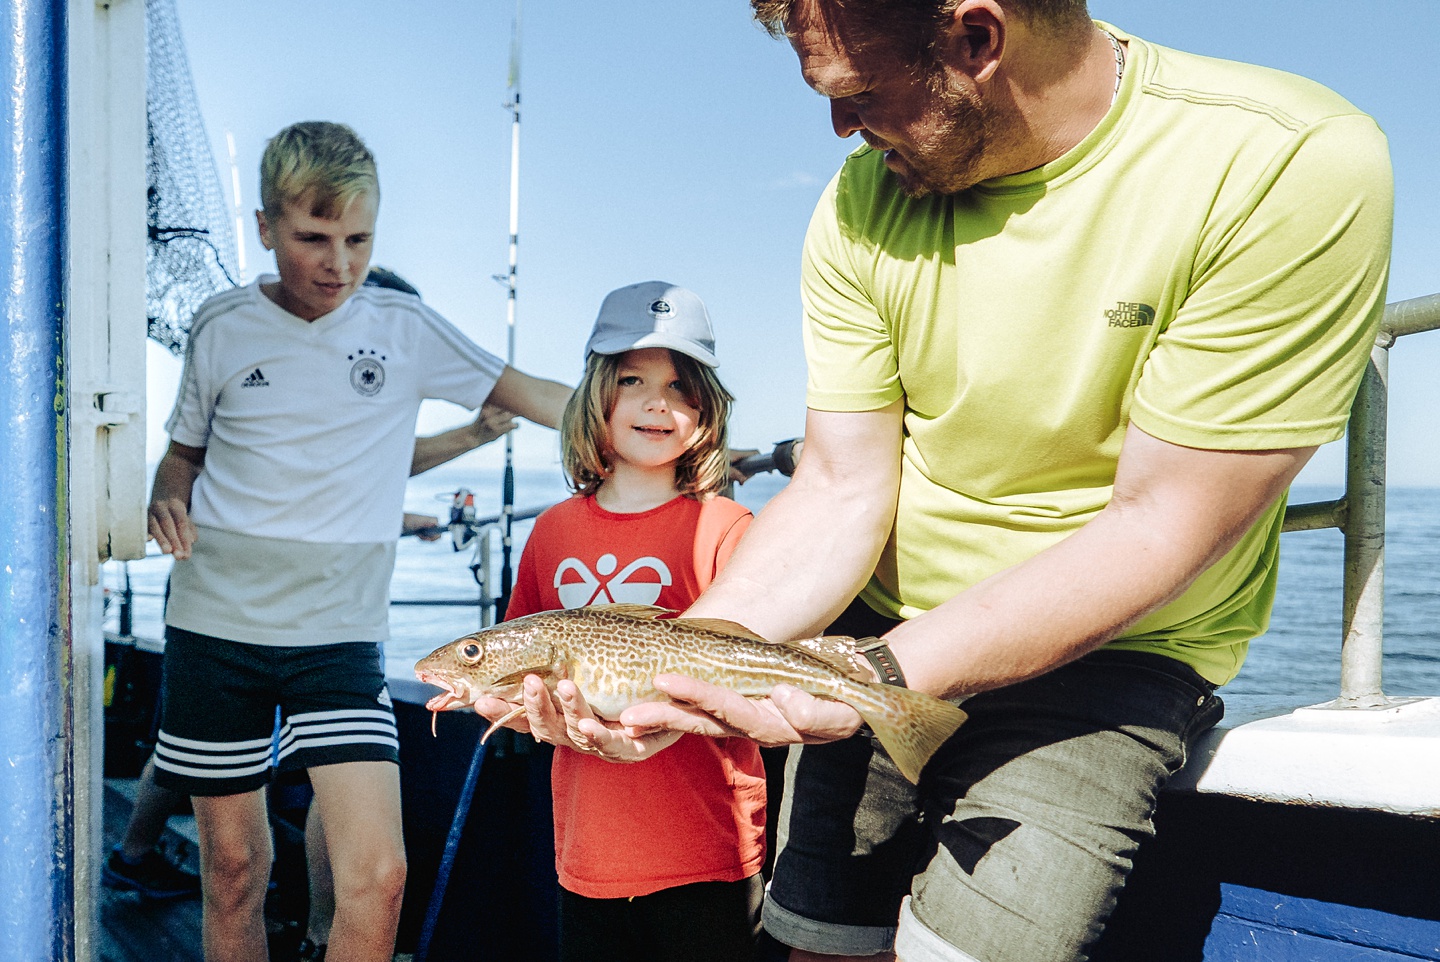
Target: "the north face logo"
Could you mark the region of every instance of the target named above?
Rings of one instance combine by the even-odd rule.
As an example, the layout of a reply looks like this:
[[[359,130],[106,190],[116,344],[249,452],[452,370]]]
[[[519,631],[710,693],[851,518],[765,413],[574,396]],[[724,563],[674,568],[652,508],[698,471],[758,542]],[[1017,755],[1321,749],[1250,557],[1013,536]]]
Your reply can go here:
[[[1156,317],[1156,310],[1152,306],[1137,302],[1119,302],[1115,307],[1104,312],[1110,327],[1125,328],[1131,328],[1149,326],[1153,325]]]
[[[258,367],[242,381],[241,387],[244,388],[268,386],[269,382],[264,376],[261,370]]]

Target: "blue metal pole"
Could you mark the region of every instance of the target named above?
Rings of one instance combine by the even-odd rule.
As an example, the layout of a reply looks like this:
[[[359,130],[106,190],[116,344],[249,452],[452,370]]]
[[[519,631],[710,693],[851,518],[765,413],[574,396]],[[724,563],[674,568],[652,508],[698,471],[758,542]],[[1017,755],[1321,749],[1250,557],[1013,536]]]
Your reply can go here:
[[[0,6],[0,68],[3,72],[4,149],[0,151],[0,293],[5,329],[0,348],[0,961],[70,960],[74,958],[74,832],[70,640],[65,371],[66,189],[66,6],[63,0],[9,0]]]

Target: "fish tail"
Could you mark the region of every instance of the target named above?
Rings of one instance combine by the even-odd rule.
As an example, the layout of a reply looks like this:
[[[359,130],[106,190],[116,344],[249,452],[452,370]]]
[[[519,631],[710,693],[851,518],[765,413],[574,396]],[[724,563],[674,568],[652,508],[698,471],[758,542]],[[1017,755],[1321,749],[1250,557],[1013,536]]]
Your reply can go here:
[[[877,694],[886,704],[882,709],[855,706],[904,776],[913,783],[918,783],[922,769],[937,750],[967,720],[967,713],[951,703],[924,693],[896,687],[887,687]]]

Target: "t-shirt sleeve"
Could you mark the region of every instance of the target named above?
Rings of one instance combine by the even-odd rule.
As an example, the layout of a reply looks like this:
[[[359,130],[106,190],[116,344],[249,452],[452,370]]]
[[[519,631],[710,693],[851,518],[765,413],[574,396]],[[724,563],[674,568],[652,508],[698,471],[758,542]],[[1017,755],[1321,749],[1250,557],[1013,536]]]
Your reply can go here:
[[[533,534],[523,550],[518,564],[510,597],[503,620],[508,621],[544,610],[541,603],[537,577],[537,549]]]
[[[715,497],[702,505],[696,527],[693,564],[699,589],[704,591],[727,562],[753,519],[753,514],[745,507],[727,498]]]
[[[197,325],[190,333],[175,405],[165,424],[165,429],[175,443],[191,447],[202,448],[208,447],[214,413],[217,400],[214,387],[208,374],[208,345],[210,340],[202,326]]]
[[[867,291],[862,263],[867,246],[842,227],[841,205],[864,192],[861,181],[873,175],[873,165],[852,157],[827,187],[811,219],[804,244],[801,273],[801,298],[804,318],[803,338],[808,370],[807,405],[814,410],[846,412],[879,410],[904,394],[891,329]],[[856,219],[850,213],[842,217],[847,225]]]
[[[504,620],[509,621],[526,615],[561,608],[552,585],[542,583],[541,568],[547,545],[552,544],[557,535],[557,515],[563,513],[571,502],[562,502],[541,513],[537,518],[521,554]]]
[[[1192,286],[1180,310],[1159,337],[1138,382],[1130,417],[1144,431],[1167,441],[1193,447],[1236,450],[1311,446],[1340,438],[1384,310],[1393,207],[1392,175],[1385,137],[1367,116],[1349,115],[1329,118],[1299,132],[1233,216],[1217,217],[1218,228],[1202,237]]]
[[[421,397],[450,401],[472,410],[479,407],[491,393],[505,367],[503,360],[478,346],[438,313],[418,302],[413,306],[419,313],[418,335],[424,339],[426,362],[420,382]]]

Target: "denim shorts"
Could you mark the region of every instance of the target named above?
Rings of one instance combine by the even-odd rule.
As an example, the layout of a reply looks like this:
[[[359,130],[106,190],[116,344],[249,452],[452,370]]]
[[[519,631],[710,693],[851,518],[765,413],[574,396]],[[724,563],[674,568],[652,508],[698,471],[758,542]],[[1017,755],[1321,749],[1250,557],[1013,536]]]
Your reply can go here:
[[[162,721],[155,752],[157,785],[190,795],[219,796],[249,792],[268,783],[276,766],[283,771],[356,761],[398,761],[398,735],[377,643],[354,642],[314,646],[278,647],[227,641],[169,626],[163,662]],[[280,717],[277,740],[277,705]]]
[[[791,748],[779,828],[780,850],[763,911],[764,928],[778,942],[824,954],[867,955],[895,948],[907,962],[1076,962],[1099,936],[1142,840],[1153,835],[1152,816],[1160,787],[1184,764],[1192,739],[1218,722],[1224,710],[1211,685],[1182,663],[1160,654],[1101,650],[1035,679],[971,697],[964,706],[970,718],[928,764],[917,787],[903,778],[878,743],[862,735],[836,743]]]

